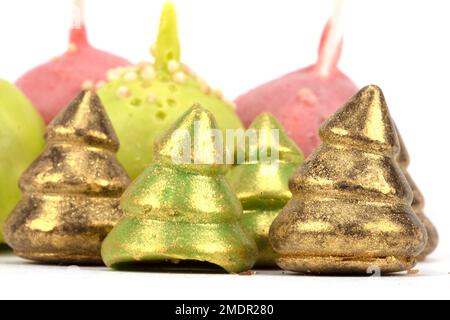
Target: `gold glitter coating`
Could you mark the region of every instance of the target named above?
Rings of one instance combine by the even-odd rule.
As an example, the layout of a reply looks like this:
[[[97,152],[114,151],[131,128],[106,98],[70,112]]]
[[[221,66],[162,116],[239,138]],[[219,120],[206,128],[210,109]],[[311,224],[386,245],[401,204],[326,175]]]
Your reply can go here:
[[[243,164],[234,167],[227,177],[243,206],[244,214],[241,219],[243,225],[246,230],[255,240],[258,246],[259,252],[257,267],[276,267],[275,261],[276,255],[271,246],[268,239],[270,227],[276,217],[291,198],[292,195],[288,187],[289,178],[292,174],[304,160],[303,154],[296,145],[287,135],[279,121],[272,114],[264,113],[255,119],[249,129],[256,130],[258,140],[253,148],[259,151],[266,150],[272,153],[276,147],[278,151],[278,159],[272,163],[265,163],[261,158],[250,160],[248,154],[250,149],[247,145],[247,161]],[[279,141],[276,145],[270,140],[271,130],[277,130],[279,137]]]
[[[435,251],[438,246],[439,242],[439,235],[437,229],[432,222],[426,215],[424,211],[425,205],[425,200],[423,195],[415,182],[412,178],[408,171],[408,167],[410,163],[410,157],[403,139],[397,130],[399,136],[400,142],[400,153],[398,154],[397,161],[402,169],[406,177],[409,184],[413,191],[414,197],[412,205],[413,210],[422,222],[427,230],[428,236],[428,241],[426,246],[424,250],[418,258],[419,262],[425,260],[429,255]]]
[[[42,262],[70,264],[102,264],[100,250],[102,241],[120,218],[122,214],[119,204],[120,197],[130,182],[128,176],[114,156],[119,147],[119,142],[98,96],[90,90],[79,95],[48,127],[46,133],[47,148],[22,176],[20,182],[23,197],[8,219],[5,228],[5,234],[7,242],[18,256]]]
[[[399,150],[399,140],[382,92],[377,86],[369,86],[363,89],[321,127],[320,133],[323,144],[308,158],[300,169],[291,177],[290,186],[293,197],[271,227],[270,239],[275,251],[281,256],[276,262],[284,269],[303,273],[324,274],[364,274],[378,270],[382,273],[398,272],[410,269],[416,264],[415,259],[424,249],[427,239],[426,230],[411,208],[413,194],[404,175],[395,158]]]
[[[221,267],[231,273],[243,272],[252,268],[257,258],[257,246],[243,229],[239,221],[242,214],[242,207],[225,178],[228,166],[214,162],[222,154],[209,130],[217,128],[216,120],[210,112],[198,106],[194,106],[185,114],[163,135],[155,143],[155,160],[127,190],[120,201],[124,212],[124,217],[103,242],[102,255],[107,266],[118,269],[139,268],[143,266],[153,269],[179,269],[187,264],[200,263],[204,266],[211,264]],[[187,158],[181,163],[174,162],[173,155],[178,153],[180,146],[185,150]],[[191,141],[183,140],[190,136]]]

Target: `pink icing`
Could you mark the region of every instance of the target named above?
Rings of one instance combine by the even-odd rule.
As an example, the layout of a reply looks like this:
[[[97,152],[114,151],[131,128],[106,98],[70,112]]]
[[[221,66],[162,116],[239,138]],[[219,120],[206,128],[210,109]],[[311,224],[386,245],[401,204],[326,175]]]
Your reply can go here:
[[[338,42],[331,54],[325,54],[324,50],[330,31],[330,24],[327,24],[322,37],[318,61],[315,65],[293,72],[250,91],[236,100],[237,112],[247,127],[261,112],[269,112],[276,116],[284,125],[289,135],[302,149],[307,157],[320,143],[319,132],[320,125],[358,91],[358,88],[352,80],[340,71],[337,67],[342,50],[342,41]],[[324,70],[325,61],[328,67]]]
[[[127,60],[103,51],[93,48],[89,43],[85,26],[83,25],[79,28],[75,28],[71,30],[70,39],[70,49],[63,55],[47,63],[37,67],[26,73],[17,80],[16,84],[28,97],[40,112],[47,123],[51,121],[62,109],[66,107],[75,96],[82,90],[82,84],[90,80],[93,84],[106,79],[107,71],[112,68],[129,65],[131,63]]]

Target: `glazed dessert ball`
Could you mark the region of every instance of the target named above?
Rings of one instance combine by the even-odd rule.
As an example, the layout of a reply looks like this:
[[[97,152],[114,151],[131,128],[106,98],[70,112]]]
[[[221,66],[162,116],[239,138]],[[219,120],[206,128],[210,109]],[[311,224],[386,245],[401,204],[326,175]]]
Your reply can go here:
[[[286,129],[288,134],[301,148],[307,157],[320,143],[319,132],[320,125],[358,91],[358,88],[351,79],[337,68],[342,48],[342,40],[336,42],[331,39],[333,32],[331,22],[325,29],[320,46],[318,62],[311,66],[288,74],[278,79],[269,82],[239,97],[236,101],[238,114],[246,127],[261,113],[268,112],[276,116],[282,123]]]
[[[132,178],[136,178],[148,165],[153,160],[153,146],[155,138],[170,127],[174,122],[194,104],[200,104],[213,113],[221,130],[241,128],[242,124],[234,109],[233,103],[224,98],[223,94],[212,88],[179,60],[181,56],[176,13],[174,5],[168,1],[164,7],[160,23],[159,35],[156,43],[152,49],[152,53],[155,59],[154,63],[146,62],[133,66],[111,70],[108,75],[109,82],[99,90],[99,94],[106,108],[121,142],[121,147],[118,157]]]
[[[73,27],[70,32],[70,43],[67,52],[49,62],[39,66],[27,72],[17,80],[16,84],[32,102],[42,115],[47,124],[63,109],[84,89],[91,89],[96,86],[102,84],[106,79],[107,71],[112,68],[121,66],[130,65],[127,60],[107,52],[96,49],[89,43],[85,26],[83,22],[81,24]]]

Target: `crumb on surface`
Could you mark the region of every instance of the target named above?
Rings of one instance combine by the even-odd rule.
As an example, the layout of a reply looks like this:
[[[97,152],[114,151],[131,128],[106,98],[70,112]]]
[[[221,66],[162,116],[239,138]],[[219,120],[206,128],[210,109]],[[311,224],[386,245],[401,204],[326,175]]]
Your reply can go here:
[[[410,269],[412,270],[408,270],[408,275],[416,275],[420,273],[420,270],[416,269]]]
[[[257,273],[254,271],[246,271],[248,272],[244,272],[237,274],[240,276],[255,276]]]

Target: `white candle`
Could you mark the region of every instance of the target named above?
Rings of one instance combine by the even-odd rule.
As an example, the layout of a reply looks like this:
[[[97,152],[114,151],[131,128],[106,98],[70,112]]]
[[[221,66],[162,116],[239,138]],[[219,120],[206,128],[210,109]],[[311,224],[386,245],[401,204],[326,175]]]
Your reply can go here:
[[[84,9],[85,5],[84,0],[72,0],[72,27],[76,29],[80,29],[83,26],[84,22]]]
[[[320,74],[325,77],[328,76],[335,66],[335,59],[338,50],[340,50],[341,45],[344,35],[343,19],[342,19],[346,3],[346,0],[336,0],[334,11],[333,15],[330,21],[329,31],[323,47],[320,54],[319,64],[318,69]]]

